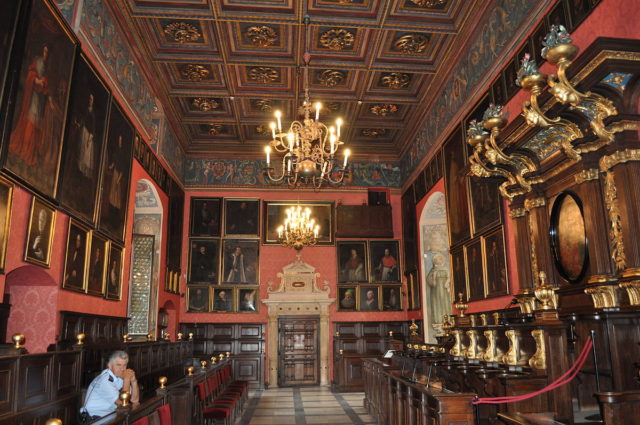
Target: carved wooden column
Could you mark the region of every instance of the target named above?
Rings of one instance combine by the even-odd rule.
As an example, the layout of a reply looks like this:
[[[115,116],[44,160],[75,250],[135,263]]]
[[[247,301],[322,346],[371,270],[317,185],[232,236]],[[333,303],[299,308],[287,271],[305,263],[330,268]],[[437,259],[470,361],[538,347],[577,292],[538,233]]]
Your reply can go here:
[[[518,278],[520,285],[520,293],[524,293],[528,289],[533,291],[534,285],[534,273],[533,275],[530,253],[531,247],[528,229],[526,211],[524,207],[524,198],[520,196],[513,199],[509,206],[509,216],[513,225],[510,228],[513,233],[513,239],[516,243]]]
[[[537,279],[540,271],[545,271],[550,275],[555,273],[555,269],[548,239],[549,219],[547,211],[547,202],[545,196],[538,194],[531,194],[533,195],[525,200],[524,205],[525,209],[528,213],[527,219],[529,231],[529,239],[531,246],[530,251],[531,267],[534,277],[533,288],[537,283]]]

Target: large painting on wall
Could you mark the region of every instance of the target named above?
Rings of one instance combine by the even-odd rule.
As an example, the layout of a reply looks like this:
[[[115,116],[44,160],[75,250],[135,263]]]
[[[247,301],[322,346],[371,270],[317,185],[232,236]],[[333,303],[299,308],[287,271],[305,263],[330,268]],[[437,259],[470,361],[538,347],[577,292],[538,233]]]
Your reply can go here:
[[[369,250],[371,282],[400,282],[399,257],[399,241],[369,241]]]
[[[320,227],[317,245],[332,245],[334,242],[334,206],[333,202],[325,202],[319,201],[315,202],[305,201],[302,203],[293,203],[289,201],[264,201],[264,211],[263,220],[264,224],[263,239],[264,244],[278,244],[278,236],[277,229],[284,221],[286,217],[286,210],[291,207],[296,207],[300,206],[302,209],[309,208],[311,212],[311,216]]]
[[[107,264],[106,282],[105,297],[110,300],[120,300],[121,296],[121,290],[123,266],[123,249],[112,243],[109,243],[109,254]]]
[[[465,142],[463,139],[461,130],[458,127],[444,145],[445,178],[450,244],[454,245],[468,238],[470,234],[470,226],[468,210],[467,185],[467,178],[465,172],[467,165],[467,159],[465,147]]]
[[[483,265],[482,244],[479,238],[465,247],[466,272],[468,277],[468,292],[469,300],[472,301],[480,300],[484,298],[485,291]]]
[[[105,159],[102,171],[100,204],[98,224],[100,229],[118,241],[123,241],[128,207],[134,132],[132,126],[119,106],[113,101],[111,108],[106,143]]]
[[[227,239],[223,241],[223,269],[222,282],[229,283],[258,284],[258,260],[259,240],[245,240]]]
[[[235,199],[225,198],[224,203],[224,232],[225,236],[240,236],[244,237],[259,236],[260,220],[260,200],[248,198],[246,199]]]
[[[462,300],[468,300],[467,292],[467,284],[466,280],[464,251],[462,247],[452,250],[450,255],[451,273],[453,280],[453,301],[458,301],[460,294],[462,294]]]
[[[367,245],[366,241],[339,241],[337,244],[338,266],[338,283],[368,282],[367,251]]]
[[[90,251],[87,272],[87,293],[91,295],[101,296],[104,294],[104,290],[106,263],[108,252],[108,241],[96,233],[92,232],[90,247],[89,252]]]
[[[190,211],[190,236],[220,236],[220,215],[222,200],[221,198],[191,198]]]
[[[190,243],[189,274],[188,283],[218,283],[219,251],[220,247],[220,243],[219,239],[213,239],[191,238]]]
[[[25,261],[49,268],[51,255],[51,248],[55,226],[56,213],[55,209],[41,200],[34,196],[32,202],[26,241],[24,257]]]
[[[76,45],[72,35],[48,1],[32,0],[23,55],[13,100],[14,108],[9,117],[10,126],[5,135],[8,139],[7,153],[4,167],[27,184],[45,196],[51,197],[55,196],[69,88],[69,84],[74,62]]]
[[[82,54],[75,67],[68,117],[61,171],[61,180],[58,197],[63,205],[73,211],[75,215],[90,223],[94,223],[99,184],[98,183],[104,138],[110,95],[108,90],[85,56]]]

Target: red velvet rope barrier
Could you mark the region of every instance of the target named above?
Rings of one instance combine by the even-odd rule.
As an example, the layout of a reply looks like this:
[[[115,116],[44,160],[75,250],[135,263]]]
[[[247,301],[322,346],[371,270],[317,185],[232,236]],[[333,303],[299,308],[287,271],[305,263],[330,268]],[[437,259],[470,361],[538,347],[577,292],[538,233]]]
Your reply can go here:
[[[528,399],[562,386],[568,383],[574,379],[582,368],[588,357],[593,344],[592,339],[588,338],[584,346],[575,363],[571,367],[571,368],[549,385],[541,389],[534,392],[520,395],[486,398],[477,398],[471,402],[473,404],[499,404],[516,402]]]

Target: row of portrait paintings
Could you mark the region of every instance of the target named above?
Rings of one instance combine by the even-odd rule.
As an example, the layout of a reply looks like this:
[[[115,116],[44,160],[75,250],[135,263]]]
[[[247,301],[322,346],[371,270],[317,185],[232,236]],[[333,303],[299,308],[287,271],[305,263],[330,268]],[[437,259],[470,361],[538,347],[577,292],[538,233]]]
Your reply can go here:
[[[379,240],[361,241],[350,240],[336,242],[337,247],[338,263],[339,267],[338,272],[338,283],[400,282],[399,240]]]
[[[460,247],[451,250],[451,267],[454,284],[454,291],[453,296],[457,301],[461,292],[465,301],[473,301],[509,294],[508,276],[503,229],[500,227],[495,230]]]
[[[257,313],[259,309],[258,296],[258,287],[249,288],[225,287],[212,287],[204,285],[205,286],[189,286],[187,292],[187,312],[195,312],[236,313],[236,312],[249,313]]]
[[[403,309],[402,294],[400,285],[353,285],[351,286],[338,286],[338,292],[337,311],[399,311]]]
[[[90,295],[104,297],[110,300],[120,300],[123,265],[123,248],[119,246],[72,218],[69,222],[64,271],[62,286],[65,289],[85,293]]]
[[[302,203],[293,203],[289,201],[264,201],[254,198],[195,197],[191,199],[189,233],[191,237],[212,237],[259,238],[262,230],[262,240],[264,244],[278,244],[278,237],[277,228],[285,221],[287,209],[298,206],[304,209],[309,208],[311,216],[320,227],[317,245],[332,245],[334,241],[334,202],[318,201],[306,201]]]
[[[190,238],[190,249],[188,275],[188,284],[258,284],[259,240],[249,239]]]
[[[18,24],[18,32],[13,34],[8,26],[0,29],[0,39],[5,43],[9,33],[14,35],[13,54],[16,60],[7,62],[4,57],[0,58],[6,80],[5,104],[10,106],[2,126],[3,170],[15,179],[55,205],[59,204],[69,214],[122,244],[124,236],[135,133],[133,127],[113,97],[106,84],[84,54],[77,48],[78,42],[53,4],[47,0],[25,0],[19,3],[25,8],[24,25]],[[18,40],[25,42],[23,46],[18,44]]]

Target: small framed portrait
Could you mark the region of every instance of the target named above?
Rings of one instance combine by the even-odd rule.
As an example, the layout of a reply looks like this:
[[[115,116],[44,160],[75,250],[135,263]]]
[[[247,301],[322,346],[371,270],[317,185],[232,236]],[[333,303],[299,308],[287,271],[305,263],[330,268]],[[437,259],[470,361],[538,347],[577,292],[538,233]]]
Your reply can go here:
[[[12,199],[13,191],[13,185],[0,177],[0,273],[4,273],[6,253],[7,251],[7,244],[10,224]]]
[[[223,244],[223,269],[222,282],[227,283],[258,284],[258,266],[259,244],[259,240],[224,239]]]
[[[338,283],[364,282],[368,282],[367,251],[367,245],[366,241],[337,241],[338,265],[339,265],[338,276]]]
[[[46,267],[50,266],[51,248],[53,237],[53,232],[55,228],[56,211],[46,203],[34,196],[32,199],[29,223],[28,226],[24,260],[30,263]]]
[[[188,283],[218,283],[219,250],[220,240],[216,239],[190,238],[190,250],[189,273]]]
[[[260,221],[260,200],[253,198],[240,199],[224,198],[224,236],[259,237]]]
[[[483,257],[481,241],[479,238],[465,246],[466,275],[468,276],[468,293],[469,301],[474,301],[484,299],[485,290],[483,266]]]
[[[417,270],[413,270],[405,273],[406,279],[408,299],[408,310],[417,310],[421,309],[421,298],[420,287],[418,279],[418,274]]]
[[[402,298],[401,289],[400,285],[395,285],[391,286],[382,286],[382,311],[397,311],[402,310]]]
[[[233,288],[229,287],[217,287],[213,289],[213,295],[212,304],[210,310],[214,312],[235,312],[234,303],[234,292]]]
[[[123,265],[123,249],[113,243],[109,243],[109,253],[107,262],[106,283],[105,298],[111,300],[121,300],[121,288]]]
[[[89,230],[72,218],[69,221],[69,226],[66,251],[64,275],[63,276],[62,288],[80,292],[85,292],[85,268],[87,253]]]
[[[258,312],[258,288],[243,288],[238,290],[238,312],[245,312],[254,313]]]
[[[360,286],[359,303],[359,307],[358,305],[360,311],[380,311],[380,301],[379,286]]]
[[[372,282],[400,282],[400,276],[399,241],[394,240],[388,241],[369,241],[370,274]]]
[[[462,294],[464,302],[468,300],[467,281],[467,276],[465,273],[465,260],[463,247],[459,247],[451,251],[450,257],[451,273],[453,280],[453,291],[452,295],[453,299],[452,301],[455,302],[459,300],[459,294]]]
[[[222,198],[191,198],[190,213],[190,236],[220,236],[220,217]]]
[[[348,287],[338,287],[338,311],[356,311],[357,301],[357,286],[350,286]]]
[[[94,232],[92,232],[89,253],[87,273],[87,293],[90,295],[103,296],[104,294],[106,263],[108,248],[108,244],[106,239]]]
[[[187,289],[187,312],[209,312],[209,286],[189,286]]]
[[[319,227],[319,234],[317,239],[317,245],[334,245],[334,203],[321,201],[300,203],[293,203],[290,201],[264,201],[264,206],[263,225],[264,223],[263,236],[263,244],[279,244],[277,228],[283,224],[287,216],[287,209],[294,207],[300,207],[303,211],[308,207],[310,211],[310,218],[315,220],[315,222]]]
[[[508,276],[503,231],[502,226],[490,234],[483,237],[484,251],[486,254],[486,271],[487,275],[486,282],[487,291],[486,292],[486,297],[491,297],[507,295],[509,291],[508,284]]]

